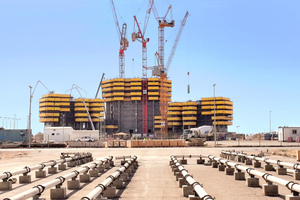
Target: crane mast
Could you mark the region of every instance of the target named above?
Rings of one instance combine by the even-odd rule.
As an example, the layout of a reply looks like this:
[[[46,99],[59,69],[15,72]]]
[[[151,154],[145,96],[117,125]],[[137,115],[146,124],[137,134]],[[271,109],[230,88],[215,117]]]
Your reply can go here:
[[[119,76],[120,78],[124,78],[125,74],[125,57],[124,52],[127,48],[129,45],[127,38],[126,40],[126,35],[127,25],[125,22],[122,26],[122,32],[121,30],[118,21],[117,15],[115,9],[114,3],[113,0],[110,0],[110,2],[112,9],[113,14],[116,27],[118,35],[120,45],[119,52]]]

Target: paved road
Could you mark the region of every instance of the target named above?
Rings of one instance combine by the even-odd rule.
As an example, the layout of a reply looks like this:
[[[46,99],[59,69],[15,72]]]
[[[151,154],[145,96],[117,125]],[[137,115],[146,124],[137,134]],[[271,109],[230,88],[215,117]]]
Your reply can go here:
[[[94,158],[99,159],[109,156],[114,156],[135,155],[138,157],[139,167],[129,183],[124,190],[118,191],[118,199],[145,199],[149,200],[154,199],[162,199],[166,200],[177,199],[187,199],[182,196],[182,189],[178,187],[177,183],[169,165],[170,155],[186,155],[190,154],[195,155],[209,155],[219,156],[222,150],[231,150],[234,148],[194,148],[136,148],[130,149],[124,148],[116,149],[91,149],[87,148],[67,149],[25,149],[1,150],[2,156],[12,151],[21,152],[13,158],[0,160],[0,172],[17,170],[27,166],[32,166],[40,163],[44,161],[54,160],[58,160],[61,152],[91,152]],[[193,175],[195,180],[203,184],[206,191],[217,199],[246,199],[250,200],[269,199],[284,199],[285,195],[290,194],[289,190],[283,186],[279,186],[279,192],[280,196],[274,197],[269,197],[263,196],[261,187],[253,188],[246,187],[245,181],[235,181],[233,176],[226,176],[224,172],[220,172],[211,166],[197,165],[195,158],[188,158],[188,165],[183,166]],[[28,184],[13,184],[13,190],[4,192],[0,190],[0,199],[7,198],[38,185],[52,180],[59,176],[69,173],[75,169],[73,167],[53,175],[48,175],[43,179],[37,179],[32,174],[32,183]],[[121,166],[119,161],[114,161],[116,165],[97,178],[92,178],[92,182],[81,184],[81,190],[67,190],[68,199],[79,199],[89,193],[96,185],[100,183]],[[269,151],[273,148],[255,148],[245,147],[243,148],[236,148],[237,151],[252,152]],[[270,156],[271,159],[285,161],[295,163],[295,158],[291,158],[275,156]],[[287,180],[293,180],[292,175],[279,176],[272,172],[270,173]],[[50,191],[46,190],[41,197],[48,199]],[[260,179],[260,185],[265,184],[264,180]],[[295,147],[285,147],[295,149]],[[261,168],[257,170],[264,171]]]

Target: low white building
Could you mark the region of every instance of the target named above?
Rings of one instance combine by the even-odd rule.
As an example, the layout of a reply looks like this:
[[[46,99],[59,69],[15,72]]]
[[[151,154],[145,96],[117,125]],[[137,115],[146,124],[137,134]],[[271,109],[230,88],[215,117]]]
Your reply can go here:
[[[285,126],[283,127],[279,127],[278,130],[278,141],[286,142],[287,141],[296,141],[297,136],[298,137],[300,138],[300,127],[289,127]]]
[[[99,131],[97,130],[73,130],[73,128],[71,127],[45,127],[44,130],[44,141],[47,142],[59,142],[74,141],[78,138],[85,137],[83,136],[88,136],[95,139],[95,140],[99,140]]]

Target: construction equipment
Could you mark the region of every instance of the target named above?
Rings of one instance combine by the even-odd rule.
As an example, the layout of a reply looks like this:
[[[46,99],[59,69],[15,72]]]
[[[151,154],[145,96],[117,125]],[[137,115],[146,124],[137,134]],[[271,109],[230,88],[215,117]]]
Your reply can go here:
[[[124,64],[125,58],[124,51],[126,50],[129,45],[129,43],[127,39],[126,38],[127,23],[123,23],[122,28],[122,32],[121,30],[118,21],[113,0],[110,0],[111,5],[113,14],[114,16],[114,20],[115,22],[118,35],[120,44],[119,55],[119,76],[120,78],[124,78],[125,74],[125,62]]]
[[[95,97],[95,100],[97,98],[100,88],[102,84],[102,83],[105,73],[103,73],[98,87]]]
[[[149,5],[146,14],[144,24],[143,32],[142,32],[136,16],[134,16],[134,19],[136,24],[138,28],[138,32],[136,32],[132,33],[132,41],[138,40],[138,41],[142,42],[142,89],[142,93],[143,113],[143,134],[147,134],[148,130],[148,104],[147,106],[148,98],[148,90],[147,71],[147,42],[149,42],[149,38],[145,38],[145,34],[151,11],[152,6],[153,4],[153,0],[149,2]]]

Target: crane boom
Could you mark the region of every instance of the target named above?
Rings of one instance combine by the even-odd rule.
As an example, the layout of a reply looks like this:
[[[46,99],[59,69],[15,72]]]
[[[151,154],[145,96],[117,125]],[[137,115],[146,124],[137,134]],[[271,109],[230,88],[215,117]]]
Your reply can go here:
[[[166,69],[165,72],[167,74],[169,69],[174,55],[178,44],[181,36],[181,34],[185,25],[187,18],[189,14],[189,12],[187,11],[181,23],[181,25],[177,35],[174,43],[170,54],[165,68]]]
[[[113,0],[110,0],[110,3],[112,8],[114,19],[116,26],[117,31],[119,39],[120,42],[121,40],[121,32],[120,27],[118,21],[117,15],[115,9],[114,3]]]
[[[95,100],[97,98],[100,88],[102,85],[102,83],[105,73],[103,73],[98,87],[95,97]]]

